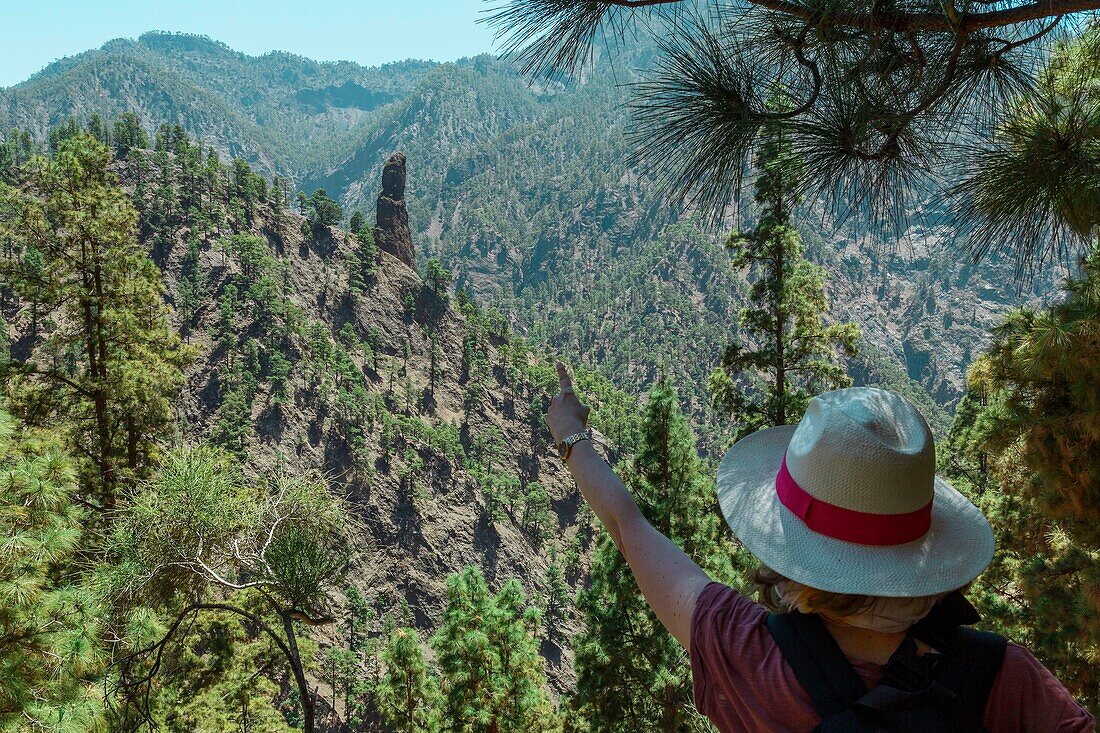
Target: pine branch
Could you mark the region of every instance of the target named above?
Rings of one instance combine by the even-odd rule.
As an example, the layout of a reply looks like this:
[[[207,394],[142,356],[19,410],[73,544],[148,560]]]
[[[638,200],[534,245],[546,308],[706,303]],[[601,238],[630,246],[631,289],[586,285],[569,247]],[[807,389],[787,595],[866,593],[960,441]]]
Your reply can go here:
[[[935,12],[888,9],[876,4],[870,11],[839,9],[835,5],[825,10],[823,5],[812,2],[793,2],[789,0],[741,0],[741,2],[817,24],[825,24],[839,28],[868,31],[967,33],[980,30],[1003,27],[1078,13],[1100,10],[1100,0],[1043,0],[1021,3],[982,12]],[[536,39],[540,42],[583,21],[597,27],[613,9],[635,10],[660,6],[691,5],[684,0],[510,0],[491,14],[485,22],[498,28],[501,35],[510,34],[505,54],[520,50]],[[1000,0],[982,3],[987,6],[999,4]]]
[[[890,4],[836,0],[737,0],[727,3],[674,0],[509,0],[499,3],[487,20],[504,40],[504,53],[519,60],[523,72],[553,75],[574,73],[591,60],[592,44],[646,29],[662,50],[645,80],[634,86],[634,126],[628,136],[635,148],[630,163],[644,165],[667,197],[720,222],[739,197],[762,126],[783,121],[793,146],[806,158],[805,194],[824,199],[839,223],[854,215],[901,238],[915,204],[937,191],[956,196],[949,179],[971,162],[964,139],[991,138],[1018,99],[1033,92],[1033,75],[1060,34],[1081,28],[1072,16],[1100,9],[1100,0],[984,1],[940,4],[923,0],[903,0]],[[997,235],[1009,233],[1014,240],[1051,231],[1050,217],[1035,214],[1023,231],[1007,232],[1005,222],[990,224],[974,253],[984,252]],[[790,110],[770,110],[766,100],[780,92],[792,98]],[[1050,254],[1064,255],[1063,246],[1054,245]]]

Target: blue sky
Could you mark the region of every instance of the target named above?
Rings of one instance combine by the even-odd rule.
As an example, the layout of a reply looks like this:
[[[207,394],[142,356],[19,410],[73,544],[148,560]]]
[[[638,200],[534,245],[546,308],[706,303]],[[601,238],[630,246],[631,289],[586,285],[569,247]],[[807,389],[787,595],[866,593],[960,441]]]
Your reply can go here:
[[[284,50],[319,60],[352,60],[369,66],[409,58],[449,60],[493,50],[492,31],[476,22],[484,10],[500,4],[474,0],[271,0],[106,0],[0,0],[0,87],[16,84],[56,59],[97,47],[116,37],[134,38],[148,30],[179,31],[206,34],[252,56],[272,50]]]

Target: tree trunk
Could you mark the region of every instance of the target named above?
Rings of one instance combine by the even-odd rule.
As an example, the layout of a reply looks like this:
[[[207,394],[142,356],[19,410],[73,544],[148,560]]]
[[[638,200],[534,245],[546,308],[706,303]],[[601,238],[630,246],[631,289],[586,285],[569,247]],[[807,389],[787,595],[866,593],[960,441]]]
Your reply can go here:
[[[676,703],[675,696],[675,689],[670,685],[666,683],[664,691],[664,697],[662,715],[661,729],[663,733],[677,733],[678,727],[678,715],[679,709]]]
[[[776,290],[774,298],[775,335],[776,343],[776,376],[775,393],[777,402],[776,419],[776,425],[785,425],[787,420],[785,405],[786,390],[785,337],[785,313],[783,309],[783,304],[785,289],[785,253],[781,232],[776,243]]]
[[[127,455],[128,467],[131,471],[136,473],[139,461],[139,435],[133,415],[127,415],[125,420],[126,424],[127,438]]]
[[[102,332],[102,285],[94,245],[86,239],[81,246],[81,255],[84,265],[91,259],[95,272],[90,274],[87,267],[83,267],[82,280],[84,291],[81,301],[88,375],[94,385],[91,390],[98,445],[96,451],[101,480],[100,492],[104,508],[110,509],[114,507],[114,472],[111,458],[111,445],[106,386],[106,366],[102,363],[106,356],[106,350]]]
[[[775,243],[776,273],[776,288],[774,300],[774,308],[776,348],[776,396],[777,402],[776,425],[785,425],[787,421],[785,400],[786,396],[785,321],[786,316],[783,306],[785,291],[785,250],[782,230],[780,230]],[[779,185],[777,194],[776,211],[778,220],[783,227],[788,223],[789,215],[786,210],[783,192],[786,187]]]
[[[289,659],[303,709],[303,733],[315,733],[315,698],[308,685],[301,660],[292,619],[288,611],[279,611],[287,639],[288,646],[291,653]]]

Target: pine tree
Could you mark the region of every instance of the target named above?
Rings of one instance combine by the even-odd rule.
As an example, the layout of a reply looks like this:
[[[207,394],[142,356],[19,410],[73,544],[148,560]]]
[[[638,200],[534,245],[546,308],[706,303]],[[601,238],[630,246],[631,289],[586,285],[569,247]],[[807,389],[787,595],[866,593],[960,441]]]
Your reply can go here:
[[[556,715],[548,693],[545,672],[545,662],[539,654],[539,646],[536,636],[541,623],[541,614],[536,607],[527,607],[525,595],[518,580],[510,578],[493,599],[494,622],[489,629],[489,642],[496,649],[499,660],[499,675],[503,680],[503,709],[499,718],[498,730],[520,733],[531,731],[552,731],[557,724]]]
[[[639,592],[629,568],[606,531],[598,541],[591,567],[591,585],[579,593],[578,604],[586,629],[576,645],[577,693],[572,704],[595,732],[620,733],[641,730],[669,733],[707,730],[705,722],[693,709],[690,667],[685,651],[662,626]],[[717,508],[713,478],[697,454],[691,429],[678,404],[677,392],[664,380],[650,391],[641,428],[641,449],[625,477],[642,511],[655,528],[677,543],[714,578],[732,580],[735,568],[748,569],[750,558],[729,541]]]
[[[101,143],[108,147],[111,145],[110,132],[102,118],[97,113],[93,113],[89,118],[87,125],[87,130],[88,134]]]
[[[427,263],[425,274],[425,282],[432,293],[436,298],[443,300],[447,299],[447,292],[453,281],[453,276],[451,272],[443,267],[438,258],[430,258]]]
[[[804,174],[802,161],[780,125],[770,125],[757,156],[756,202],[761,206],[761,217],[754,231],[732,233],[727,242],[735,267],[747,269],[753,281],[749,293],[749,305],[740,312],[740,337],[724,349],[721,367],[712,373],[707,381],[716,407],[735,421],[737,438],[765,427],[797,422],[813,394],[850,385],[851,381],[837,361],[837,348],[854,356],[859,333],[855,323],[825,325],[823,318],[829,307],[824,285],[824,269],[805,261],[799,233],[791,219],[800,199],[798,192]],[[774,104],[783,108],[781,99]]]
[[[362,232],[367,231],[367,221],[365,216],[362,211],[357,209],[352,214],[349,219],[349,230],[357,236]]]
[[[0,536],[4,536],[4,552],[0,554],[0,691],[0,731],[47,730],[62,732],[92,730],[102,711],[96,676],[102,672],[101,648],[98,637],[103,610],[92,593],[72,583],[71,575],[81,537],[82,514],[76,505],[77,483],[74,465],[61,449],[65,439],[59,434],[25,428],[0,409]]]
[[[6,138],[0,138],[0,182],[15,184],[15,174],[20,167],[40,152],[38,145],[27,130],[14,129]]]
[[[168,454],[155,478],[140,487],[116,518],[110,538],[112,556],[106,580],[120,606],[151,605],[172,614],[171,622],[151,639],[138,644],[124,638],[116,656],[118,697],[142,720],[150,720],[149,695],[167,645],[198,616],[213,612],[230,613],[277,647],[290,674],[306,733],[315,730],[316,691],[305,674],[311,654],[301,637],[301,625],[318,626],[336,622],[329,613],[334,585],[345,573],[362,532],[349,508],[331,493],[324,481],[278,473],[258,482],[248,482],[228,457],[209,447],[182,448]]]
[[[986,616],[1037,653],[1084,703],[1100,710],[1100,549],[1100,397],[1100,340],[1096,339],[1100,315],[1100,250],[1085,261],[1081,278],[1069,281],[1066,300],[1043,311],[1019,310],[994,332],[994,344],[970,370],[970,392],[959,409],[952,434],[954,476],[972,488],[976,500],[991,518],[1001,548],[990,569],[980,578],[976,591]]]
[[[571,599],[563,568],[558,559],[557,549],[551,551],[550,560],[544,575],[545,595],[545,609],[544,618],[547,636],[552,640],[561,640],[562,626],[570,615]]]
[[[351,699],[360,682],[360,678],[357,655],[350,650],[339,645],[333,645],[324,649],[320,656],[319,665],[322,679],[327,683],[332,692],[331,707],[336,714],[340,714],[341,706],[343,711],[342,719],[347,721],[352,707]]]
[[[0,187],[0,201],[8,215],[0,214],[0,236],[17,244],[17,253],[3,262],[3,274],[21,299],[33,300],[42,317],[49,313],[54,324],[37,345],[33,360],[10,366],[6,385],[13,410],[34,425],[65,424],[77,454],[89,458],[83,463],[82,482],[86,491],[96,493],[105,506],[113,505],[118,485],[144,473],[157,453],[156,443],[165,436],[187,356],[168,321],[160,273],[136,239],[136,212],[109,169],[110,151],[89,136],[80,133],[61,142],[55,159],[36,158],[25,166],[25,183],[18,188]],[[27,268],[27,257],[41,258],[39,267]]]
[[[365,597],[357,587],[349,584],[345,589],[346,603],[345,630],[346,647],[355,662],[355,676],[345,700],[345,722],[355,730],[366,729],[367,719],[375,713],[377,692],[380,684],[380,651],[385,640],[371,632],[377,625],[377,616]]]
[[[59,151],[64,142],[81,134],[80,128],[75,118],[70,115],[61,124],[51,128],[48,137],[49,150],[55,154]]]
[[[361,212],[356,211],[352,218],[351,228],[356,240],[356,247],[349,255],[348,259],[349,277],[349,291],[357,293],[366,291],[377,269],[378,252],[372,230],[365,225]]]
[[[543,541],[552,534],[555,522],[555,516],[552,510],[551,498],[542,482],[534,481],[528,484],[522,498],[522,524],[539,542]]]
[[[385,669],[379,684],[378,697],[379,712],[385,730],[401,733],[433,733],[439,730],[439,693],[437,680],[425,661],[418,632],[412,628],[398,628],[390,635],[382,657]]]
[[[324,229],[338,225],[344,216],[344,212],[339,203],[331,198],[324,189],[316,189],[304,202],[304,210],[308,217],[309,234],[316,239]]]
[[[177,288],[177,306],[181,321],[181,329],[189,340],[193,320],[199,308],[208,295],[208,288],[207,277],[202,268],[200,261],[201,241],[193,235],[188,241],[188,251],[183,261]]]
[[[443,730],[473,733],[492,730],[496,722],[502,683],[493,673],[496,667],[495,653],[490,644],[486,628],[490,623],[491,595],[482,575],[476,568],[469,567],[448,579],[447,604],[441,623],[432,641],[442,679],[442,700],[441,713]]]
[[[950,439],[948,473],[990,517],[999,547],[992,563],[975,584],[973,593],[983,616],[1009,637],[1028,645],[1085,705],[1100,713],[1100,493],[1097,422],[1100,409],[1100,345],[1096,337],[1100,317],[1100,253],[1095,237],[1100,215],[1100,190],[1094,172],[1100,153],[1094,137],[1100,108],[1096,82],[1100,43],[1100,27],[1090,23],[1073,41],[1058,45],[1034,79],[1034,93],[1019,96],[997,134],[984,139],[956,192],[958,219],[969,228],[969,246],[976,255],[997,248],[1015,254],[1018,271],[1034,268],[1086,243],[1092,252],[1083,260],[1080,276],[1067,282],[1067,299],[1044,310],[1017,310],[995,332],[992,348],[972,365],[968,375],[970,390],[958,407]]]
[[[517,582],[509,581],[496,596],[492,596],[480,571],[474,567],[468,567],[448,580],[447,606],[440,626],[432,640],[440,672],[442,693],[441,716],[442,730],[466,733],[510,733],[552,731],[557,722],[546,688],[545,671],[534,634],[538,619],[524,608],[525,600]]]

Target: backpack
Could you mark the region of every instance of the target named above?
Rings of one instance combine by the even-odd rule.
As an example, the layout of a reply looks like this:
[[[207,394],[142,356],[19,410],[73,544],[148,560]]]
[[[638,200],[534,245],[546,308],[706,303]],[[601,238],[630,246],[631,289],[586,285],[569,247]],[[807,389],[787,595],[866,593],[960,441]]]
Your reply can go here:
[[[798,613],[768,614],[766,626],[802,687],[809,695],[822,721],[815,730],[820,733],[854,733],[958,731],[986,731],[981,722],[989,694],[1003,662],[1007,641],[1003,636],[967,628],[979,618],[975,610],[958,591],[940,600],[929,615],[909,629],[903,642],[892,655],[877,686],[868,691],[817,614]],[[916,638],[938,650],[917,656]]]

